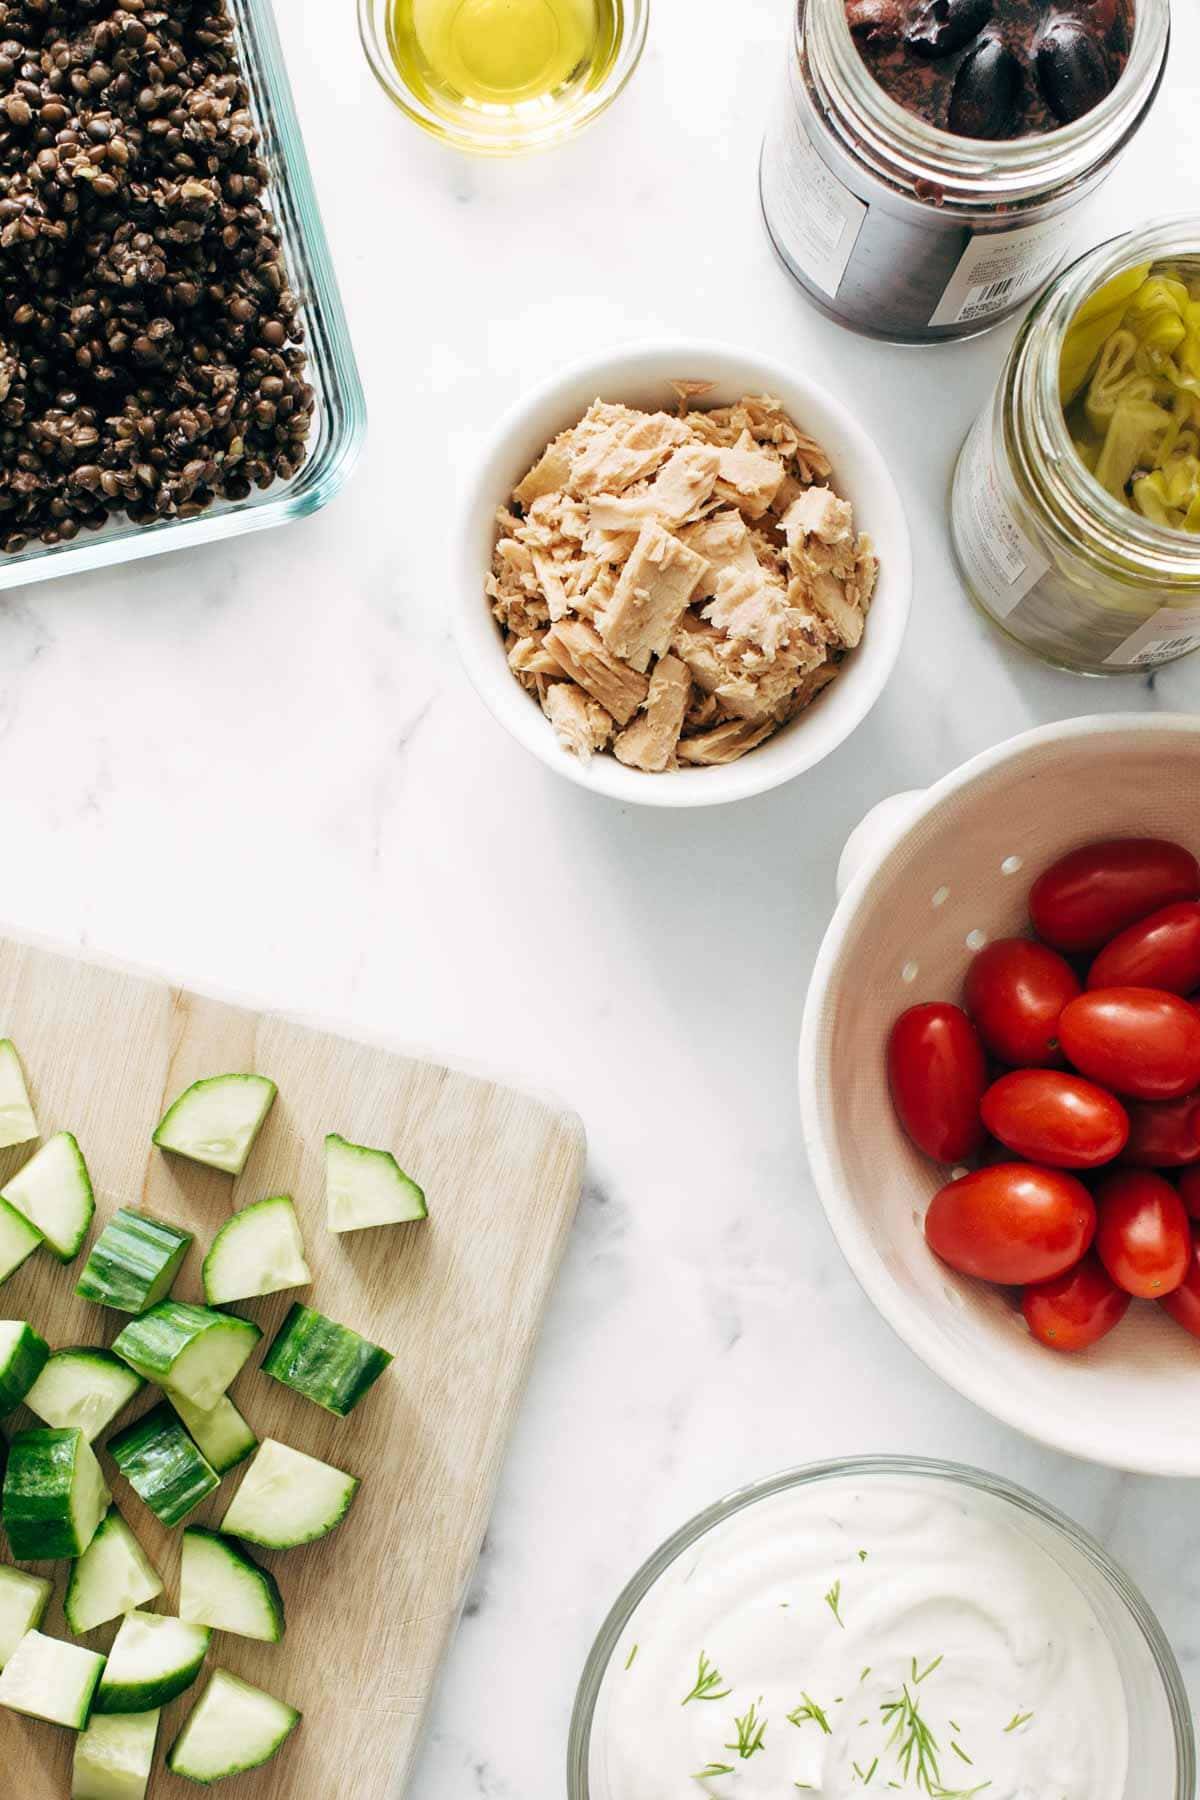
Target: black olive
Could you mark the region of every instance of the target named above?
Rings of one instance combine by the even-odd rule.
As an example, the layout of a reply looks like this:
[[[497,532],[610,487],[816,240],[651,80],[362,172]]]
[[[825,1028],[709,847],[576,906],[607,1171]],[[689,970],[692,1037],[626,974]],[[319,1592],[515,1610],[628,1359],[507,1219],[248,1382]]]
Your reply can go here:
[[[997,139],[1013,136],[1020,121],[1024,71],[1019,59],[998,37],[988,34],[965,57],[957,73],[949,104],[948,125],[954,134],[981,139]]]
[[[994,0],[923,0],[912,15],[905,33],[905,42],[914,53],[925,58],[938,58],[950,55],[970,42],[991,19]]]
[[[1047,104],[1059,120],[1065,123],[1081,117],[1093,109],[1112,88],[1112,75],[1104,52],[1084,25],[1075,20],[1059,17],[1050,20],[1037,39],[1034,57],[1038,82]]]

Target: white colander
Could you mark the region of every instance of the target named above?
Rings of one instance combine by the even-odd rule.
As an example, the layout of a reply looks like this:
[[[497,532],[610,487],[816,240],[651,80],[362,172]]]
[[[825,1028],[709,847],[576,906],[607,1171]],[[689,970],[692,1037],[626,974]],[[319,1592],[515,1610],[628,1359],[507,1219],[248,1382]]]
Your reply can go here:
[[[1200,851],[1200,717],[1115,715],[1074,720],[1024,734],[970,761],[925,792],[898,796],[870,815],[848,843],[838,875],[842,897],[818,957],[805,1011],[800,1052],[800,1088],[808,1149],[818,1189],[839,1244],[869,1297],[908,1345],[952,1386],[1006,1423],[1064,1451],[1123,1469],[1174,1476],[1200,1476],[1200,1344],[1149,1305],[1136,1302],[1116,1333],[1082,1356],[1057,1355],[1031,1340],[1011,1294],[955,1275],[928,1252],[921,1231],[926,1204],[948,1175],[917,1152],[897,1125],[888,1095],[884,1049],[892,1021],[909,1004],[940,998],[958,1001],[970,954],[987,940],[1028,931],[1026,897],[1033,878],[1061,853],[1090,840],[1113,835],[1161,835]]]

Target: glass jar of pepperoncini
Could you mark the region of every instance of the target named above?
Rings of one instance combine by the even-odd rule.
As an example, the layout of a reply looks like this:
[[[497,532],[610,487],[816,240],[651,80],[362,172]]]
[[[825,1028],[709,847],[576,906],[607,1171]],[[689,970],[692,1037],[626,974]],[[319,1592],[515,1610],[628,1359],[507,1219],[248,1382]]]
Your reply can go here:
[[[1200,216],[1158,222],[1096,248],[1060,275],[1031,312],[1014,343],[996,391],[966,439],[954,474],[950,530],[960,571],[972,598],[1006,634],[1047,661],[1081,673],[1111,674],[1157,666],[1200,646]]]

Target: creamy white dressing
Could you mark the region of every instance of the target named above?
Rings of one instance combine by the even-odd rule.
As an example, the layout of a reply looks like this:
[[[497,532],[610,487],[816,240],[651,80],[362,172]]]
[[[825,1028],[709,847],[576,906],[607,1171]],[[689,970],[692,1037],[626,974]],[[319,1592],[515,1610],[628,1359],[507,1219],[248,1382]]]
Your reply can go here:
[[[978,1793],[981,1800],[1123,1800],[1129,1751],[1125,1693],[1115,1657],[1085,1594],[1009,1504],[938,1479],[881,1475],[869,1479],[835,1478],[775,1494],[736,1513],[679,1556],[637,1608],[602,1681],[591,1738],[589,1781],[592,1800],[781,1800],[803,1791],[832,1800],[900,1793],[945,1799]]]

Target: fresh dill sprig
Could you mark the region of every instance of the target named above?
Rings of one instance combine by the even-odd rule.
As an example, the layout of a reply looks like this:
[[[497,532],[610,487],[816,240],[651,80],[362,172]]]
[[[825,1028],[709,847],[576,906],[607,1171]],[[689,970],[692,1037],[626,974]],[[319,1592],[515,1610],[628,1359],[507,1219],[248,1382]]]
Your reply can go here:
[[[939,1668],[944,1660],[944,1656],[940,1655],[922,1671],[918,1674],[918,1666],[916,1658],[912,1658],[912,1680],[914,1685],[920,1685]]]
[[[993,1785],[990,1780],[969,1789],[953,1790],[938,1786],[930,1790],[932,1800],[973,1800]]]
[[[639,1645],[635,1642],[630,1651],[624,1667],[627,1672],[631,1668],[639,1650]]]
[[[938,1741],[922,1716],[918,1702],[906,1683],[897,1698],[881,1705],[883,1725],[891,1727],[886,1748],[895,1750],[900,1771],[906,1782],[915,1773],[916,1788],[930,1795],[936,1794],[941,1786]]]
[[[865,1787],[869,1784],[878,1767],[879,1760],[877,1756],[864,1774],[857,1761],[851,1765],[855,1774]]]
[[[871,1665],[868,1665],[863,1668],[859,1678],[859,1684],[863,1683],[871,1673]]]
[[[973,1765],[973,1759],[962,1748],[957,1741],[952,1740],[950,1745],[951,1751],[961,1759],[965,1763],[969,1765]]]
[[[711,1763],[704,1768],[695,1772],[692,1778],[698,1780],[734,1773],[733,1765]]]
[[[702,1650],[699,1657],[697,1677],[693,1689],[681,1700],[681,1705],[685,1705],[694,1700],[712,1701],[726,1698],[733,1690],[728,1687],[720,1687],[724,1678]]]
[[[846,1629],[840,1611],[841,1589],[841,1581],[837,1580],[823,1598],[840,1628]]]
[[[735,1716],[734,1723],[737,1737],[735,1742],[725,1744],[725,1748],[735,1750],[741,1759],[747,1760],[758,1751],[765,1749],[764,1739],[767,1721],[759,1717],[757,1710],[758,1702],[753,1702],[743,1716]]]
[[[802,1692],[802,1703],[786,1716],[787,1721],[798,1727],[807,1722],[815,1722],[824,1734],[831,1735],[832,1731],[826,1711],[806,1692]]]
[[[1025,1713],[1018,1712],[1004,1729],[1006,1734],[1015,1731],[1035,1717],[1033,1711]]]

